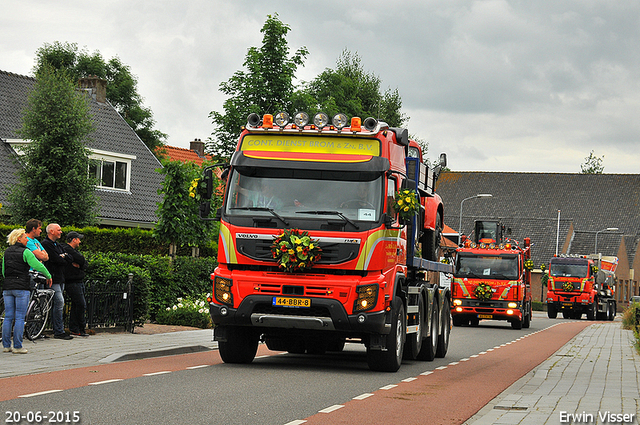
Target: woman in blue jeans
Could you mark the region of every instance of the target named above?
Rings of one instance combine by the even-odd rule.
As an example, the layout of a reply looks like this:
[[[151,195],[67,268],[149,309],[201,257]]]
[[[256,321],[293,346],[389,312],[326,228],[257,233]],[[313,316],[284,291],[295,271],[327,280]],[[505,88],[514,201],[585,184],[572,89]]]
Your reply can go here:
[[[28,240],[24,229],[15,229],[8,236],[7,240],[10,246],[5,251],[2,264],[2,271],[4,279],[3,294],[5,309],[5,319],[2,326],[2,344],[4,353],[11,352],[18,354],[25,354],[29,351],[22,346],[26,312],[30,293],[30,282],[29,269],[32,268],[44,274],[47,278],[47,285],[51,286],[51,275],[45,267],[26,246]],[[11,346],[11,337],[13,327],[13,350]]]

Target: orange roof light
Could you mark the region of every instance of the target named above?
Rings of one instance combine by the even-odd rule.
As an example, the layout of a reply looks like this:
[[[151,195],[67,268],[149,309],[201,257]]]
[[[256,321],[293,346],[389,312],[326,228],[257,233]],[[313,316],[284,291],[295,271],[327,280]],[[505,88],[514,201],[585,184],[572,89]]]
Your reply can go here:
[[[361,130],[361,118],[357,117],[352,117],[351,120],[351,131],[356,132],[360,132]]]
[[[263,122],[262,127],[265,128],[269,129],[273,128],[273,115],[269,114],[265,114],[263,117]]]

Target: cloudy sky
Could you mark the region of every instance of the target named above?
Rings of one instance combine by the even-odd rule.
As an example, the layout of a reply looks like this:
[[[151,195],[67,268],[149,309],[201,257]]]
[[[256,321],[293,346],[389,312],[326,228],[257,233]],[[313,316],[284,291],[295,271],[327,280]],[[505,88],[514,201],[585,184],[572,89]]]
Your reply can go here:
[[[0,70],[31,76],[36,52],[44,43],[71,42],[91,52],[99,51],[107,60],[117,55],[136,74],[144,104],[153,111],[157,129],[169,135],[169,145],[186,147],[193,138],[207,139],[214,130],[208,117],[210,110],[222,111],[223,97],[218,86],[241,69],[248,47],[262,45],[261,29],[268,15],[278,13],[280,20],[292,28],[287,37],[292,52],[305,45],[311,53],[297,75],[300,80],[310,80],[326,68],[333,68],[344,48],[360,56],[365,70],[380,76],[383,88],[399,89],[410,132],[429,143],[429,155],[433,160],[441,152],[448,153],[450,169],[466,171],[578,172],[590,152],[603,159],[605,173],[640,173],[640,3],[636,0],[394,0],[261,1],[253,0],[185,0],[181,1],[105,0],[100,2],[32,0],[0,0]]]

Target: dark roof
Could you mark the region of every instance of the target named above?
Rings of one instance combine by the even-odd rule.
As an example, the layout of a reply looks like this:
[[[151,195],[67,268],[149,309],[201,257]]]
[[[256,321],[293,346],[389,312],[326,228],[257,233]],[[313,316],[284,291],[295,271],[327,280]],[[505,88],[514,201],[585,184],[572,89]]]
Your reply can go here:
[[[98,215],[103,223],[149,227],[157,221],[156,212],[158,203],[163,199],[158,193],[163,177],[156,170],[162,167],[158,160],[132,129],[109,103],[98,103],[94,97],[91,101],[90,110],[96,129],[89,137],[88,148],[104,151],[135,156],[131,163],[131,171],[130,192],[96,189],[100,210]],[[27,103],[28,95],[35,83],[35,79],[6,72],[0,70],[0,138],[5,139],[19,138],[15,131],[22,127],[22,113]],[[0,202],[6,202],[6,186],[15,180],[15,169],[9,170],[9,159],[13,151],[8,144],[2,142],[0,152]]]
[[[531,237],[534,264],[547,263],[556,250],[556,239],[561,251],[569,230],[573,225],[574,234],[567,253],[590,254],[594,250],[596,232],[609,227],[619,227],[619,232],[598,232],[598,250],[605,255],[617,255],[622,236],[630,237],[632,242],[625,241],[630,263],[637,248],[640,231],[640,174],[579,174],[545,173],[481,172],[445,172],[440,175],[437,185],[437,191],[442,198],[445,206],[445,223],[456,229],[460,219],[460,205],[463,199],[482,193],[491,193],[493,198],[466,199],[462,208],[462,231],[467,234],[472,231],[474,220],[483,218],[500,219],[507,228],[512,228],[513,238],[521,242],[524,237]],[[560,209],[560,230],[558,239],[558,211]]]

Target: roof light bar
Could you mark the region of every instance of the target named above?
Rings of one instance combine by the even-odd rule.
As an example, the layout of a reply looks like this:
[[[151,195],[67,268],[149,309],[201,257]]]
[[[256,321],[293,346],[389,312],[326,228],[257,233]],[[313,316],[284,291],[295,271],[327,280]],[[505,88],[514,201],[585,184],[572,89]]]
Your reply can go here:
[[[325,127],[329,122],[329,118],[327,114],[322,112],[315,114],[313,121],[315,126],[319,129],[321,129]]]
[[[282,111],[280,112],[279,112],[275,115],[274,120],[275,123],[278,127],[283,128],[288,124],[290,119],[289,114],[283,111]]]
[[[303,112],[297,112],[294,117],[294,121],[295,125],[302,129],[303,128],[309,123],[309,116],[307,113]]]
[[[332,120],[332,124],[339,130],[341,130],[345,127],[348,122],[348,119],[346,115],[341,113],[334,116]]]

